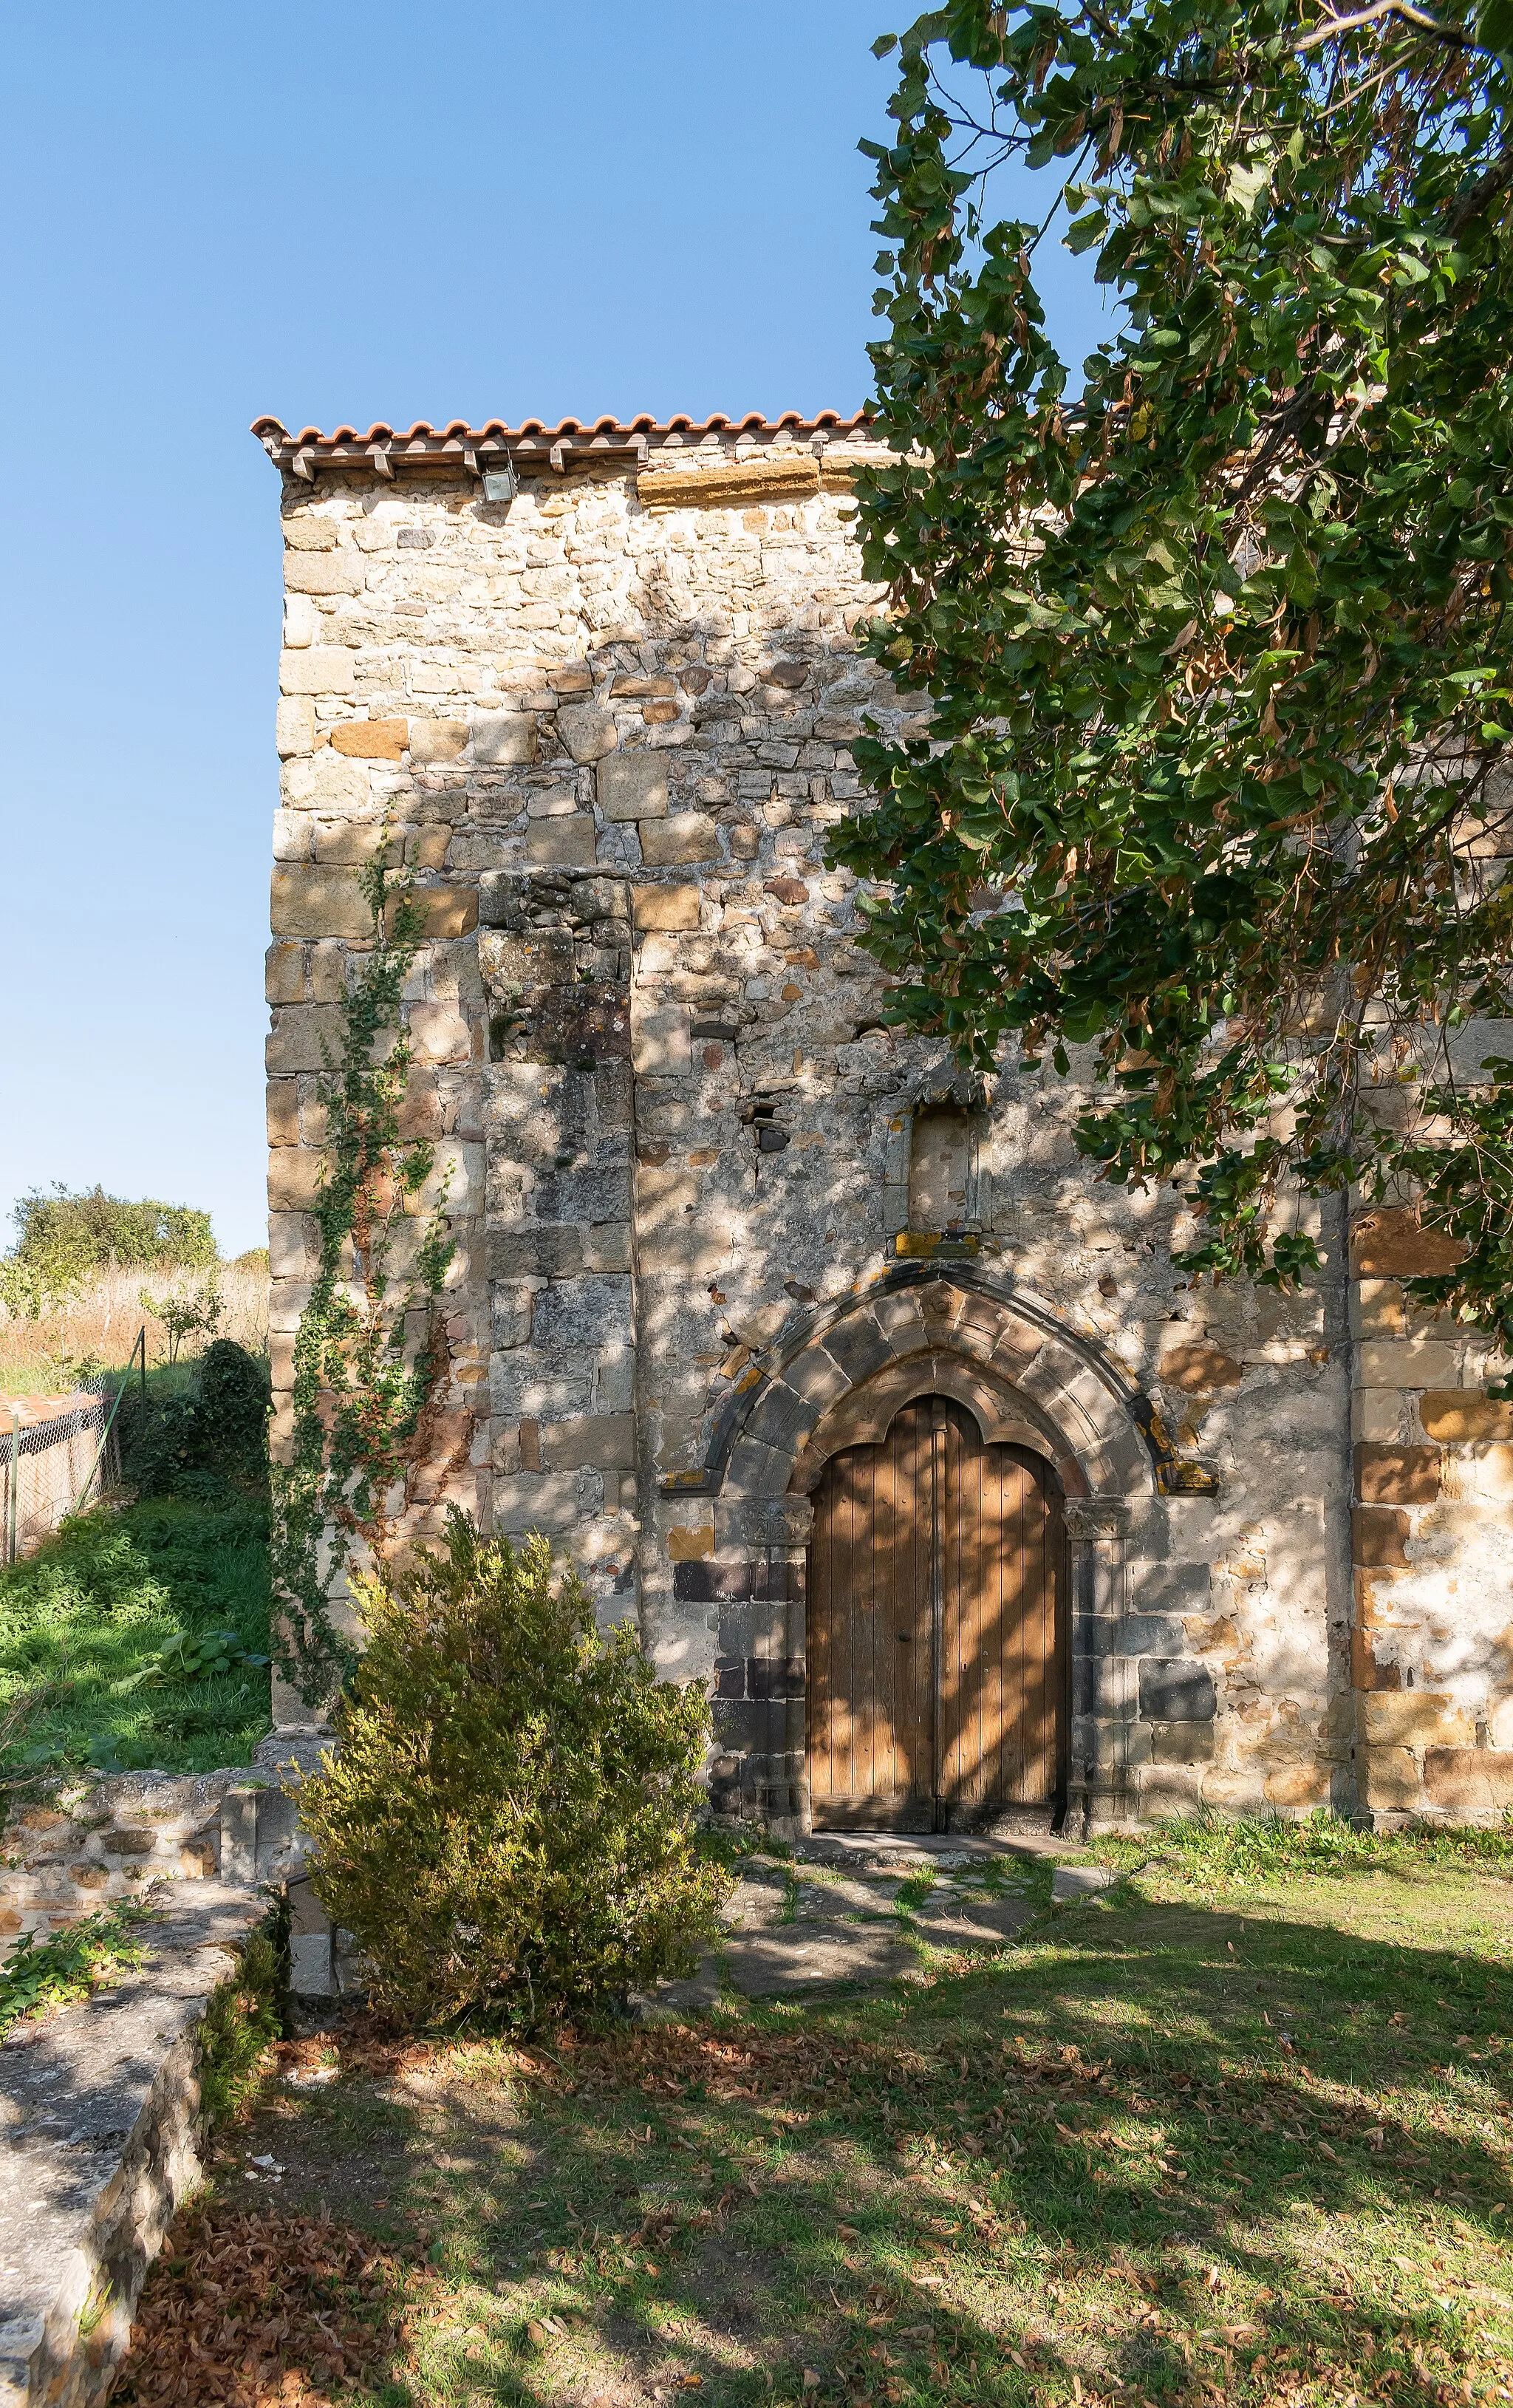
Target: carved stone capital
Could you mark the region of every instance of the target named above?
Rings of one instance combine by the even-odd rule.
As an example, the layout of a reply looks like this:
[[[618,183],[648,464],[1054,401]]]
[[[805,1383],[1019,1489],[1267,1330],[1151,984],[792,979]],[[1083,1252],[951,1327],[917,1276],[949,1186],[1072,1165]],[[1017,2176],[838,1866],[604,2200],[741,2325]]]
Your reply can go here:
[[[1073,1539],[1106,1539],[1123,1538],[1128,1532],[1131,1517],[1129,1508],[1121,1499],[1094,1498],[1068,1498],[1063,1508],[1066,1534]]]

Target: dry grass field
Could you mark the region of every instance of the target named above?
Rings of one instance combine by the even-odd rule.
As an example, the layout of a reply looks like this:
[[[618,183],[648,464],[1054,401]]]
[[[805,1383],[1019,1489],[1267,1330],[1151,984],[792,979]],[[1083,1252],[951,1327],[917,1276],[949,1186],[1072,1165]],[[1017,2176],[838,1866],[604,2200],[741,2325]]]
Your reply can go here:
[[[163,1365],[168,1358],[170,1337],[162,1318],[142,1305],[144,1291],[159,1304],[202,1297],[212,1275],[205,1270],[145,1270],[138,1268],[100,1274],[57,1312],[36,1321],[0,1312],[0,1390],[24,1395],[67,1389],[81,1376],[80,1366],[114,1370],[126,1363],[140,1328],[147,1325],[149,1365]],[[222,1311],[216,1335],[228,1337],[257,1354],[267,1351],[268,1281],[265,1258],[244,1258],[218,1267]],[[202,1333],[187,1340],[181,1354],[199,1354],[207,1340]]]

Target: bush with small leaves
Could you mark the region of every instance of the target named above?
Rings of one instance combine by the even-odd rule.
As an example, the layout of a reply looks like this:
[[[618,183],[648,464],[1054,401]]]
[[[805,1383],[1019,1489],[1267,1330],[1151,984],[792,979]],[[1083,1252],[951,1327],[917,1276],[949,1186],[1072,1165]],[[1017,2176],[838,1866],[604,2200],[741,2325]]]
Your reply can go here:
[[[314,1886],[328,1913],[357,1938],[375,2003],[409,2022],[446,2023],[465,2015],[528,2028],[560,2015],[592,2018],[612,2009],[629,1988],[692,1969],[698,1944],[713,1934],[728,1877],[696,1855],[693,1824],[709,1719],[704,1692],[658,1681],[635,1632],[624,1625],[600,1637],[582,1584],[552,1565],[548,1541],[533,1535],[521,1549],[483,1537],[454,1509],[441,1555],[422,1553],[394,1584],[375,1577],[354,1583],[370,1641],[339,1718],[340,1751],[299,1790],[300,1813],[315,1851]]]
[[[230,1340],[217,1339],[205,1350],[193,1390],[189,1394],[144,1397],[128,1383],[118,1419],[123,1478],[139,1497],[196,1496],[209,1504],[221,1501],[228,1486],[247,1493],[266,1491],[269,1377],[266,1364]]]

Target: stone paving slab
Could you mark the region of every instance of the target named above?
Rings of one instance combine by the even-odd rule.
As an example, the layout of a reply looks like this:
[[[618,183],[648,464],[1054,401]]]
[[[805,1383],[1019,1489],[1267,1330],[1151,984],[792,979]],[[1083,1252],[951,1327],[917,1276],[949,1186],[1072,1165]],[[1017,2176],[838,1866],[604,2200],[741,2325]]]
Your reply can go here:
[[[1018,1832],[1003,1835],[947,1834],[906,1834],[837,1831],[809,1835],[795,1851],[801,1863],[827,1864],[859,1872],[890,1872],[902,1879],[922,1871],[954,1871],[1015,1857],[1029,1861],[1071,1853],[1071,1844],[1046,1832]]]
[[[958,1891],[937,1892],[911,1911],[921,1934],[936,1947],[960,1948],[1004,1944],[1030,1921],[1035,1910],[1022,1898],[986,1898]]]
[[[749,1998],[762,1998],[830,1984],[887,1982],[918,1965],[917,1954],[899,1934],[895,1919],[887,1924],[855,1924],[820,1928],[790,1927],[735,1942],[725,1954],[730,1985]]]
[[[1094,1865],[1058,1867],[1053,1876],[1052,1898],[1054,1902],[1063,1902],[1108,1890],[1120,1877],[1117,1869]]]
[[[797,1881],[796,1914],[801,1919],[835,1919],[858,1914],[891,1914],[902,1882],[897,1879],[881,1878],[874,1881],[839,1877],[823,1881]]]
[[[787,1894],[786,1884],[779,1885],[763,1881],[743,1880],[737,1883],[723,1909],[723,1918],[732,1930],[747,1930],[777,1923],[784,1913]]]
[[[640,2007],[653,2016],[707,2011],[727,1989],[754,2000],[843,1984],[878,1985],[919,1968],[919,1942],[947,1950],[1003,1947],[1029,1922],[1035,1910],[1021,1894],[984,1885],[978,1876],[1017,1851],[1002,1842],[848,1834],[839,1864],[827,1855],[823,1877],[806,1845],[798,1862],[748,1857],[723,1914],[731,1937],[707,1955],[692,1980],[663,1986]],[[923,1899],[903,1911],[898,1902],[905,1880],[929,1874],[933,1885]],[[882,1869],[874,1870],[873,1848],[882,1852]]]
[[[792,1924],[735,1938],[706,1957],[692,1980],[661,1985],[642,2008],[653,2017],[707,2011],[727,1988],[751,2000],[778,1996],[829,1985],[885,1983],[918,1966],[918,1954],[900,1934],[895,1919],[886,1922],[797,1926]]]

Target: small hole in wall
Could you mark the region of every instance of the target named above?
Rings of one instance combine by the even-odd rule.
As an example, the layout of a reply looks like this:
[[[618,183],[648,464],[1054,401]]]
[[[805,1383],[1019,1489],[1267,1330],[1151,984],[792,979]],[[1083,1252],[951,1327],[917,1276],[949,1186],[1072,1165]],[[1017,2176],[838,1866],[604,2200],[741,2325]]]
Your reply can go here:
[[[775,1153],[786,1149],[790,1141],[789,1132],[776,1123],[777,1102],[771,1096],[758,1095],[742,1113],[742,1120],[755,1128],[759,1153]]]

